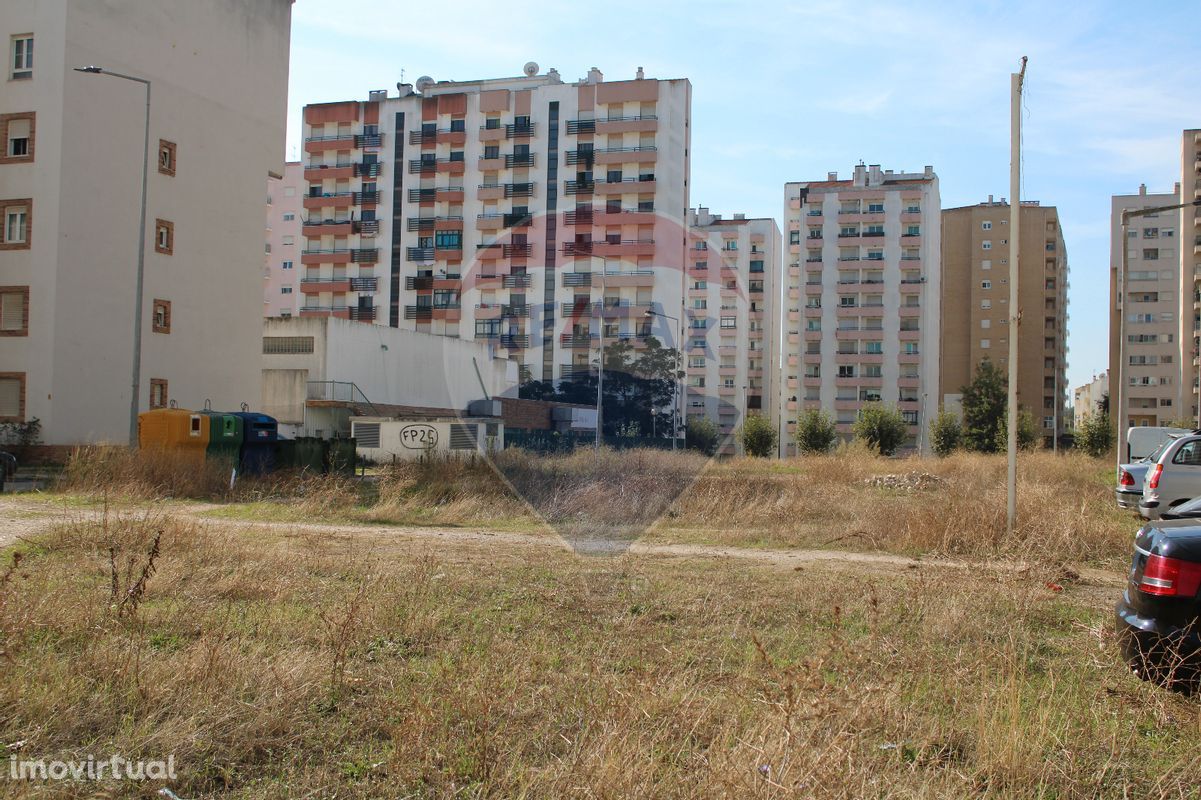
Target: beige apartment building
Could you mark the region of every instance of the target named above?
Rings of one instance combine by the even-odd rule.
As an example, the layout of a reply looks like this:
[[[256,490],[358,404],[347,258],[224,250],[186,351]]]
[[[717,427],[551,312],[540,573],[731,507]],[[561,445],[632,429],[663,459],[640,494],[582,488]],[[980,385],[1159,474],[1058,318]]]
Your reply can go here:
[[[307,185],[304,180],[302,162],[286,162],[282,177],[269,176],[267,188],[267,215],[263,278],[263,317],[287,317],[298,315],[301,295],[300,251],[304,247],[302,237],[303,199]]]
[[[1076,388],[1073,392],[1073,407],[1072,427],[1078,427],[1086,416],[1097,413],[1100,406],[1110,394],[1109,381],[1109,371],[1104,371],[1099,375],[1094,375],[1093,379],[1088,383]]]
[[[938,179],[931,166],[918,173],[896,172],[859,164],[850,179],[839,180],[834,172],[824,181],[785,184],[784,216],[788,239],[785,261],[782,331],[781,427],[787,455],[795,452],[795,422],[801,410],[821,407],[834,417],[841,435],[847,437],[863,403],[878,402],[899,408],[909,425],[909,446],[927,450],[921,431],[939,403],[939,320],[941,312],[940,200]]]
[[[1122,262],[1122,211],[1179,204],[1180,184],[1170,193],[1149,193],[1143,184],[1136,194],[1116,195],[1111,199],[1110,312],[1110,354],[1109,375],[1122,382],[1127,426],[1159,426],[1189,414],[1184,370],[1189,358],[1182,348],[1191,345],[1191,335],[1181,338],[1182,317],[1188,323],[1192,321],[1191,284],[1182,298],[1179,273],[1181,231],[1178,211],[1131,218],[1125,243],[1129,267],[1127,303],[1120,303],[1119,285]],[[1120,333],[1123,313],[1125,336],[1125,365],[1119,365]]]
[[[518,363],[524,380],[559,381],[592,373],[602,339],[640,344],[652,333],[667,346],[678,346],[675,325],[659,314],[681,317],[688,196],[691,86],[687,80],[645,79],[641,69],[629,80],[607,81],[595,67],[577,81],[564,81],[553,68],[543,73],[531,62],[523,76],[471,81],[418,80],[416,86],[399,85],[399,97],[372,91],[368,100],[311,105],[304,110],[305,179],[300,316],[335,316],[489,343],[497,354]]]
[[[1004,370],[1008,370],[1010,271],[1009,203],[989,198],[985,203],[942,211],[942,292],[940,402],[949,410],[961,410],[963,388],[971,381],[977,365],[987,358]],[[1022,200],[1019,295],[1021,318],[1018,345],[1018,405],[1032,415],[1048,448],[1066,428],[1063,416],[1068,392],[1066,326],[1069,269],[1066,250],[1056,207]]]
[[[706,417],[716,425],[724,439],[720,453],[729,455],[741,451],[733,436],[748,414],[759,414],[778,425],[778,331],[779,275],[781,260],[781,234],[775,220],[768,218],[747,219],[743,213],[724,218],[703,207],[688,210],[689,245],[686,262],[686,294],[683,318],[687,418]]]
[[[6,51],[0,95],[0,217],[0,422],[41,421],[44,444],[129,441],[131,412],[178,402],[183,407],[233,408],[256,401],[260,394],[263,179],[283,165],[291,8],[291,0],[263,0],[253,3],[199,3],[188,0],[77,2],[69,0],[7,0],[0,5],[0,44]],[[142,169],[148,169],[141,349],[134,347]],[[73,71],[91,65],[152,82],[148,159],[142,160],[147,95],[144,84],[108,75]],[[133,394],[134,353],[140,351],[140,371]]]
[[[1187,416],[1201,420],[1201,414],[1198,410],[1198,380],[1201,375],[1201,358],[1197,357],[1201,349],[1201,207],[1191,206],[1183,207],[1175,217],[1178,226],[1180,246],[1180,277],[1179,288],[1182,303],[1178,333],[1182,348],[1182,362],[1191,367],[1189,376],[1183,380],[1182,392],[1184,408],[1179,416]],[[1181,181],[1178,203],[1191,203],[1201,198],[1201,128],[1185,130],[1182,135]]]

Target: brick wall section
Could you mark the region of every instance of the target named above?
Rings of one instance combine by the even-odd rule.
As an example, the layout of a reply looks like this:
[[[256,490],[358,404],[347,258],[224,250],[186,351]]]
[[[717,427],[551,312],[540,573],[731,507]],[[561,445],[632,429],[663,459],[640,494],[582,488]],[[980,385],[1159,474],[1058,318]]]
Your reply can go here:
[[[554,430],[554,423],[552,417],[552,409],[556,407],[569,407],[592,408],[591,406],[578,405],[548,401],[498,397],[502,405],[502,417],[507,428],[514,428],[528,430]]]

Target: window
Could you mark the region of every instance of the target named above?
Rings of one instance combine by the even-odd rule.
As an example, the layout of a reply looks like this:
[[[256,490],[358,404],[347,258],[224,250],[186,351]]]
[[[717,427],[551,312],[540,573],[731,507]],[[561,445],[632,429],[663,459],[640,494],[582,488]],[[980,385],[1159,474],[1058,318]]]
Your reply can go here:
[[[494,130],[500,128],[501,122],[500,117],[490,117],[485,119],[485,129]]]
[[[991,250],[992,244],[990,240],[984,240],[981,244],[983,250]]]
[[[295,220],[295,214],[290,212],[282,214],[282,220],[286,222],[293,221]]]
[[[28,249],[30,236],[29,201],[12,201],[6,202],[0,201],[4,208],[4,220],[3,241],[0,249]]]
[[[905,342],[903,349],[904,354],[909,355],[917,355],[919,352],[919,347],[917,342]]]
[[[170,334],[171,330],[171,301],[156,299],[153,302],[152,331],[156,333]]]
[[[25,112],[14,114],[0,114],[0,144],[4,149],[0,156],[0,163],[19,163],[33,161],[34,151],[34,142],[35,112]]]
[[[992,284],[991,280],[981,280],[981,289],[988,290],[992,288]]]
[[[314,337],[308,336],[291,336],[273,337],[263,337],[262,350],[263,354],[305,354],[314,352]]]
[[[981,225],[981,229],[987,231],[992,229],[992,221],[982,221]]]
[[[294,262],[290,260],[285,260],[281,262],[281,269],[285,270],[289,270],[293,269]]]
[[[25,415],[25,373],[3,372],[0,375],[0,422],[23,422]]]
[[[992,263],[991,260],[981,260],[981,270],[991,270]]]
[[[169,400],[168,393],[168,383],[166,379],[150,378],[150,409],[166,408]]]
[[[176,144],[166,140],[160,139],[159,144],[158,172],[173,177],[176,173]]]
[[[980,340],[980,349],[989,349],[991,346],[991,339],[984,338]]]
[[[295,237],[291,235],[286,235],[282,237],[282,244],[286,246],[289,245],[294,245],[295,241]]]
[[[11,78],[15,80],[28,79],[32,78],[34,34],[22,34],[12,37],[11,52],[12,56],[11,61],[12,67]]]
[[[28,336],[29,287],[0,287],[0,336]]]
[[[980,328],[986,330],[991,328],[991,319],[980,319]]]
[[[1142,258],[1149,260],[1155,260],[1159,258],[1159,248],[1144,248],[1142,254]]]
[[[435,247],[442,249],[462,249],[462,232],[453,230],[444,230],[435,232]]]
[[[720,327],[723,329],[732,329],[736,328],[736,317],[732,316],[722,316],[720,319]]]
[[[293,287],[289,286],[281,286],[281,294],[293,294]]]
[[[982,299],[980,303],[981,309],[991,309],[991,299]]]
[[[162,219],[156,219],[155,234],[155,252],[169,255],[173,254],[173,223]]]

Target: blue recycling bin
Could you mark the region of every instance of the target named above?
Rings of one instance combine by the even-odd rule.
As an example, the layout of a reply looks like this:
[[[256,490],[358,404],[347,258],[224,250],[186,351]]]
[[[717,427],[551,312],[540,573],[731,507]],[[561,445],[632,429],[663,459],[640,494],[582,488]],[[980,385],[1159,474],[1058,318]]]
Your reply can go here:
[[[239,460],[241,472],[245,474],[263,474],[274,469],[276,443],[278,439],[278,424],[276,419],[264,414],[252,412],[237,412],[233,415],[241,418],[243,436]]]

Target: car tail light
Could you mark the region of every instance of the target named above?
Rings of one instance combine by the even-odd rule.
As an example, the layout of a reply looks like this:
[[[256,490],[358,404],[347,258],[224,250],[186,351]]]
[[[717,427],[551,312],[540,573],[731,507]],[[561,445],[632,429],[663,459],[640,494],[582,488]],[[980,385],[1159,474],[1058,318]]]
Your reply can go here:
[[[1162,464],[1156,464],[1153,469],[1148,485],[1152,489],[1157,489],[1163,469]]]
[[[1161,596],[1192,597],[1196,595],[1201,584],[1201,564],[1152,554],[1148,557],[1138,589],[1144,593]]]
[[[1119,485],[1126,486],[1134,486],[1134,481],[1133,477],[1127,470],[1120,470]]]

